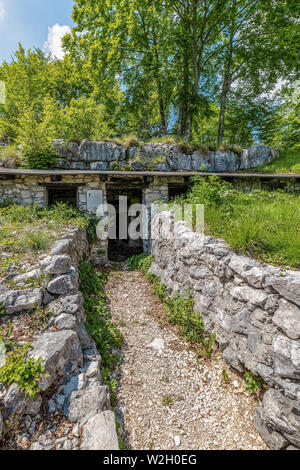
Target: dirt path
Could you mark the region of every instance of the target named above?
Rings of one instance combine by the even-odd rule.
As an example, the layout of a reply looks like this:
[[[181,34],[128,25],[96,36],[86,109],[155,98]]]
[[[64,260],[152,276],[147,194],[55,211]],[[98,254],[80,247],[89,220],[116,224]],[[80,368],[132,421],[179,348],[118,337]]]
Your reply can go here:
[[[152,293],[151,286],[139,272],[111,271],[106,289],[113,319],[119,326],[125,337],[125,344],[123,352],[123,362],[116,373],[117,380],[119,384],[117,416],[122,421],[121,432],[127,448],[136,450],[201,449],[263,449],[267,448],[252,424],[252,418],[258,405],[256,400],[245,392],[245,383],[240,377],[230,371],[225,362],[219,357],[215,357],[211,360],[201,360],[198,368],[194,352],[187,352],[187,344],[176,335],[175,330],[168,325],[162,324],[162,304]],[[230,384],[225,384],[222,375],[223,368],[227,370],[230,380]]]

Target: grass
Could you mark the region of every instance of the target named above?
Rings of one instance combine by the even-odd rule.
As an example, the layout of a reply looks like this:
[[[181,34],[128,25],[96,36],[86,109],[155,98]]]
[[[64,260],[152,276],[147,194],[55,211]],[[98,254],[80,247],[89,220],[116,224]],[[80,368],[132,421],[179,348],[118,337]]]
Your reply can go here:
[[[257,190],[247,194],[234,190],[232,186],[216,177],[204,178],[198,176],[193,179],[193,185],[186,197],[176,198],[175,202],[183,204],[204,204],[205,234],[217,237],[224,238],[232,249],[242,254],[248,255],[263,261],[287,267],[300,269],[300,195],[288,194],[280,190],[271,192]]]
[[[117,402],[117,396],[116,391],[117,385],[115,380],[110,376],[121,361],[121,355],[113,351],[122,349],[124,338],[116,324],[111,321],[108,309],[106,302],[105,285],[107,281],[107,275],[103,272],[97,271],[88,263],[84,261],[80,263],[79,269],[80,289],[83,295],[84,303],[84,309],[86,317],[86,328],[95,342],[102,359],[101,366],[101,371],[103,380],[110,390],[111,405],[114,407]]]
[[[163,396],[162,398],[162,402],[163,406],[166,406],[171,407],[174,403],[173,398],[169,396]]]
[[[49,248],[52,241],[60,236],[68,228],[75,226],[88,227],[88,218],[83,216],[75,209],[64,204],[58,204],[50,208],[39,209],[36,205],[21,206],[8,201],[0,206],[0,275],[8,272],[11,266],[21,267],[26,262],[35,262],[40,254],[46,252]]]
[[[46,251],[50,246],[50,245],[54,238],[53,235],[50,235],[42,231],[36,230],[35,231],[31,231],[25,232],[20,241],[19,244],[20,247],[26,250],[28,249],[29,250],[37,252],[40,251]]]
[[[111,142],[117,145],[124,146],[127,150],[132,147],[140,147],[148,143],[157,143],[169,145],[178,145],[182,153],[191,154],[195,151],[199,151],[206,154],[210,151],[220,150],[223,151],[231,151],[237,154],[241,154],[243,149],[238,145],[232,144],[227,144],[217,145],[216,143],[208,142],[203,143],[196,140],[196,139],[189,141],[181,137],[174,135],[166,135],[161,137],[157,137],[149,138],[141,140],[136,134],[131,134],[118,137],[109,137],[102,139],[107,142]],[[163,161],[159,161],[155,163],[163,163]]]
[[[300,149],[296,150],[290,150],[282,151],[279,157],[273,160],[270,164],[263,166],[255,167],[257,168],[250,170],[255,172],[264,173],[284,173],[282,174],[291,173],[300,173]]]

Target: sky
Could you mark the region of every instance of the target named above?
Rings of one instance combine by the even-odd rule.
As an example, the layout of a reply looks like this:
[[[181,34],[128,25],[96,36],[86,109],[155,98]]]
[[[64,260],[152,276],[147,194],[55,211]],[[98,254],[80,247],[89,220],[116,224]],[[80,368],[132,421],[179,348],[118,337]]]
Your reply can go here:
[[[9,61],[13,53],[18,47],[18,43],[21,42],[22,46],[27,49],[35,47],[40,48],[54,57],[62,58],[60,37],[70,31],[73,23],[71,17],[73,0],[0,0],[0,64],[4,61]]]

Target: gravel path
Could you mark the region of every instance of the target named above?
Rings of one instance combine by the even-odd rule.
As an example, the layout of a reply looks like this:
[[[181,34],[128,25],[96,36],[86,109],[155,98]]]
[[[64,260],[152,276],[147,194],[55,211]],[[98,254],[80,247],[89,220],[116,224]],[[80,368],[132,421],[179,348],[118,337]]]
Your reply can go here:
[[[251,423],[258,401],[245,392],[245,382],[231,370],[217,353],[211,360],[203,359],[197,364],[195,354],[188,350],[188,345],[176,335],[176,330],[163,322],[163,308],[161,302],[152,293],[151,286],[140,272],[111,271],[106,289],[113,320],[117,323],[125,337],[125,345],[123,351],[123,361],[116,373],[116,377],[119,385],[117,415],[122,424],[120,430],[127,449],[139,450],[158,450],[179,449],[183,450],[216,449],[268,449]],[[225,368],[231,381],[227,385],[221,375]]]

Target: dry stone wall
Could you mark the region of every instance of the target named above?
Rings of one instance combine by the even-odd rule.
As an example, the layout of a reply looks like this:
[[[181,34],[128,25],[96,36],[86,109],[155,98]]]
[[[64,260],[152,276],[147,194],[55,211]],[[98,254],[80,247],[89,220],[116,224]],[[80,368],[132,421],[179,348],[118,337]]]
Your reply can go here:
[[[147,143],[127,148],[112,142],[100,142],[84,140],[79,144],[72,142],[68,144],[63,140],[54,140],[54,146],[60,158],[55,166],[59,168],[81,170],[97,170],[101,171],[112,170],[131,170],[140,171],[144,170],[155,171],[176,171],[180,170],[193,171],[200,171],[204,165],[207,172],[214,172],[233,171],[250,168],[269,163],[275,158],[279,156],[279,149],[273,149],[266,145],[256,145],[248,149],[243,149],[240,153],[228,150],[202,151],[193,148],[188,149],[176,144]]]
[[[44,256],[31,272],[15,275],[3,280],[0,285],[0,303],[2,310],[2,319],[11,319],[14,323],[23,312],[47,307],[50,314],[47,326],[34,337],[32,343],[33,348],[28,355],[36,360],[41,359],[49,376],[41,378],[39,385],[42,392],[32,401],[14,384],[8,386],[0,385],[0,442],[4,424],[17,412],[22,426],[25,426],[24,439],[31,442],[31,450],[75,450],[80,447],[85,450],[110,450],[119,448],[114,416],[110,408],[109,388],[103,384],[100,369],[101,359],[94,342],[85,328],[85,318],[82,295],[79,290],[78,262],[88,251],[88,244],[85,231],[79,228],[67,231],[63,239],[55,242],[49,255]],[[57,438],[56,429],[52,425],[43,434],[35,433],[43,420],[41,413],[41,407],[50,417],[59,412],[74,425],[63,436]],[[26,288],[26,281],[41,278],[45,279],[43,286],[33,289]],[[7,285],[8,280],[13,283],[13,288]],[[51,390],[53,395],[49,400]]]
[[[170,295],[177,291],[184,292],[189,288],[195,300],[195,308],[200,311],[207,331],[216,333],[219,346],[225,360],[234,368],[241,372],[247,369],[257,376],[261,377],[269,389],[264,395],[261,406],[257,410],[255,421],[256,427],[272,449],[300,448],[300,272],[290,271],[259,263],[247,257],[237,255],[228,248],[224,241],[193,232],[182,222],[174,222],[173,212],[164,212],[155,216],[152,225],[152,252],[154,259],[150,272],[158,276],[167,287]],[[170,225],[172,236],[168,238],[164,235]]]

